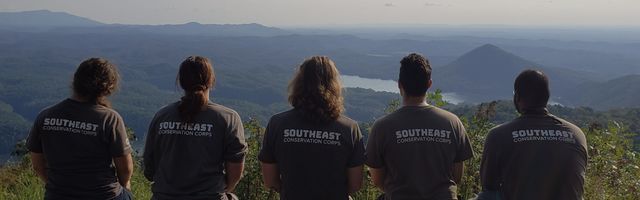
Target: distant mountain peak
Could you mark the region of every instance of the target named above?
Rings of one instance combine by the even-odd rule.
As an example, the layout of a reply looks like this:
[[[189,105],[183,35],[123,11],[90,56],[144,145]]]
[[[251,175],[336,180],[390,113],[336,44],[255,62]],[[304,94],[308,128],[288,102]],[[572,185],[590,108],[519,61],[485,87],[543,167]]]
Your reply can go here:
[[[504,56],[511,57],[516,57],[520,58],[520,57],[509,52],[495,45],[491,44],[485,44],[483,45],[478,47],[464,54],[464,55],[460,57],[463,58],[467,56],[483,56],[498,57],[503,58]]]
[[[203,25],[197,22],[189,22],[183,25],[197,26],[198,26]]]
[[[502,50],[501,48],[495,45],[488,43],[476,48],[477,49],[487,49],[498,50]]]
[[[535,67],[538,65],[533,62],[529,61],[521,57],[511,53],[495,45],[491,44],[485,44],[470,51],[466,53],[460,57],[452,64],[457,65],[455,64],[470,67],[474,66],[474,62],[478,65],[489,67],[492,69],[505,69]]]
[[[33,26],[47,27],[66,26],[99,26],[104,25],[103,23],[86,18],[77,16],[64,12],[56,12],[48,10],[33,10],[29,11],[7,12],[0,12],[0,25],[7,26],[24,26],[28,27]]]

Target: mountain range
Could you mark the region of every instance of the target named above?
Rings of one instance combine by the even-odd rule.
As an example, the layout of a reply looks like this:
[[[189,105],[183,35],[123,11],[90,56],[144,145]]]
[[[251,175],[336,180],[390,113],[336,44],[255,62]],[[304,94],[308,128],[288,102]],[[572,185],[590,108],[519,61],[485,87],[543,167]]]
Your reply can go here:
[[[193,22],[182,24],[152,25],[136,25],[114,24],[107,24],[86,18],[80,17],[63,12],[54,12],[46,10],[36,10],[34,11],[12,12],[0,12],[0,29],[16,31],[46,31],[54,33],[81,33],[85,34],[92,33],[103,33],[108,32],[112,34],[130,34],[134,33],[153,34],[194,35],[223,36],[271,36],[289,34],[288,32],[278,28],[270,27],[255,23],[247,24],[202,24]]]
[[[255,24],[231,25],[209,25],[194,23],[175,25],[134,25],[106,24],[64,13],[45,11],[0,13],[0,114],[0,130],[6,131],[0,137],[11,135],[12,139],[6,145],[13,144],[16,138],[24,138],[28,124],[41,109],[68,96],[71,76],[78,63],[89,57],[104,57],[116,63],[122,75],[122,88],[113,98],[114,106],[122,115],[129,126],[142,136],[150,119],[158,108],[179,99],[180,94],[174,81],[180,61],[190,55],[202,55],[212,59],[218,82],[212,94],[213,100],[237,110],[244,119],[257,118],[264,123],[272,114],[288,109],[286,87],[298,64],[311,55],[327,55],[335,61],[342,74],[389,80],[396,79],[400,59],[411,52],[423,53],[432,61],[434,88],[460,95],[468,104],[511,98],[515,76],[526,68],[540,69],[550,77],[553,102],[569,106],[587,106],[602,110],[614,108],[640,107],[640,75],[627,74],[623,76],[603,75],[602,71],[633,68],[635,62],[624,62],[615,67],[592,71],[598,67],[581,68],[569,66],[581,65],[580,59],[571,57],[561,62],[547,62],[548,54],[539,54],[524,47],[515,48],[512,43],[505,45],[489,42],[442,39],[428,40],[400,39],[370,39],[348,35],[326,35],[298,34],[287,30]],[[357,121],[369,122],[383,114],[384,106],[398,94],[351,88],[345,91],[345,106],[348,115]],[[577,52],[570,49],[561,52]],[[623,70],[613,74],[625,74]]]

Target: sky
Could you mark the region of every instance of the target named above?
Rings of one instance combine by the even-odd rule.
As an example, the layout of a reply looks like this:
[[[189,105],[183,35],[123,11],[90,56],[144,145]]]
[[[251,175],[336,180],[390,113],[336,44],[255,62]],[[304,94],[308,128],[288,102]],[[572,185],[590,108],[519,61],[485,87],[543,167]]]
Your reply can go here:
[[[216,24],[258,23],[271,26],[292,27],[298,26],[303,27],[343,25],[382,25],[405,24],[490,25],[551,26],[640,26],[640,0],[80,0],[0,0],[0,11],[5,12],[11,11],[44,10],[61,11],[107,23],[134,24],[177,24],[191,22]]]

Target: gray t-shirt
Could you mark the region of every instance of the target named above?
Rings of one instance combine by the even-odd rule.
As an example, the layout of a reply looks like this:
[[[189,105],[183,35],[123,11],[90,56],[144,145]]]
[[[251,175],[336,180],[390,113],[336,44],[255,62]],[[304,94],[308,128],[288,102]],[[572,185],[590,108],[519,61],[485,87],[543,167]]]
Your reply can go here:
[[[36,153],[41,153],[45,156],[47,179],[45,196],[49,199],[111,199],[120,194],[121,186],[118,181],[113,163],[113,157],[119,157],[132,153],[122,118],[117,112],[109,108],[99,105],[67,99],[59,103],[43,110],[37,117],[30,132],[27,143],[30,151]]]
[[[244,129],[239,115],[234,111],[221,105],[209,103],[205,110],[197,114],[192,123],[185,123],[181,120],[178,109],[179,101],[165,107],[158,111],[150,124],[144,151],[144,173],[146,178],[153,181],[152,190],[155,199],[182,199],[186,200],[205,199],[220,199],[226,185],[224,167],[224,162],[243,162],[247,149],[244,135]]]
[[[364,162],[364,144],[358,124],[354,121],[344,116],[340,116],[337,120],[324,124],[311,123],[296,108],[288,111],[274,115],[268,123],[259,157],[261,162],[277,164],[281,177],[280,199],[287,200],[348,200],[347,181],[347,169],[352,167],[361,166]]]
[[[562,119],[549,114],[545,109],[538,109],[525,114],[508,123],[495,127],[490,131],[485,143],[481,167],[481,179],[484,190],[499,191],[506,200],[549,200],[553,199],[574,200],[582,199],[585,173],[587,162],[586,139],[582,131],[574,125]]]
[[[366,149],[367,159],[366,164],[372,168],[380,168],[385,170],[384,184],[385,198],[394,200],[419,199],[456,199],[457,193],[457,186],[453,179],[452,168],[454,163],[461,162],[472,157],[473,153],[470,142],[466,135],[463,125],[457,116],[439,108],[430,106],[405,106],[375,122],[371,130]]]

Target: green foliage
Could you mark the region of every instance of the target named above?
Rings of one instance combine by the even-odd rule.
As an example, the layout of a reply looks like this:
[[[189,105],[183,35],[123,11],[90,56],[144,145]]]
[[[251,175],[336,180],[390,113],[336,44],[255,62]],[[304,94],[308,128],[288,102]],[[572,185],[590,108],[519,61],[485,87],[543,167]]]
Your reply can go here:
[[[473,197],[481,191],[480,178],[480,166],[483,150],[484,143],[487,133],[495,125],[488,120],[495,116],[495,112],[496,102],[487,103],[479,105],[475,115],[470,118],[463,118],[461,119],[466,129],[466,133],[471,142],[474,153],[474,157],[464,162],[464,170],[462,179],[459,185],[458,192],[462,199],[469,199]]]
[[[29,156],[25,156],[19,164],[10,165],[0,168],[0,199],[23,200],[43,199],[44,195],[44,184],[38,179],[33,170],[31,170],[31,164]]]
[[[0,102],[0,155],[5,155],[11,153],[15,144],[20,140],[25,137],[28,132],[30,126],[28,122],[21,116],[14,112],[13,107],[1,101]],[[0,164],[4,161],[0,159]]]
[[[585,183],[585,199],[603,200],[614,199],[636,199],[640,194],[640,156],[633,148],[633,142],[632,138],[636,136],[625,125],[612,120],[608,125],[593,123],[584,130],[588,140],[589,162],[587,168]],[[499,113],[500,102],[491,102],[478,106],[473,116],[461,118],[467,130],[467,135],[470,139],[476,156],[465,163],[464,175],[458,189],[460,196],[464,199],[473,198],[481,189],[479,171],[484,141],[489,130],[495,125],[492,121]],[[249,147],[243,177],[234,192],[242,199],[253,200],[271,200],[278,199],[278,194],[263,187],[260,169],[260,164],[257,158],[264,130],[258,119],[252,118],[245,123],[245,130]],[[24,156],[21,162],[5,166],[0,168],[0,199],[43,199],[44,186],[31,169],[30,161],[28,156]],[[140,159],[136,157],[135,170],[132,180],[132,189],[135,199],[151,199],[151,185],[143,176]],[[373,186],[365,168],[365,179],[362,189],[351,197],[356,200],[373,200],[382,193]],[[397,100],[390,102],[385,112],[391,112],[399,107],[401,103]],[[360,123],[366,138],[371,123]]]
[[[631,137],[636,135],[628,132],[625,127],[620,126],[617,122],[614,121],[609,124],[608,128],[602,128],[598,126],[593,126],[586,130],[588,146],[589,158],[585,183],[585,199],[637,199],[640,195],[640,156],[638,152],[632,151],[633,146]]]
[[[272,200],[279,199],[276,192],[266,189],[268,188],[263,187],[260,166],[260,162],[257,157],[260,149],[262,140],[264,133],[264,128],[262,127],[257,119],[253,118],[244,124],[245,128],[245,133],[249,135],[247,139],[248,148],[248,153],[245,160],[245,170],[243,174],[243,177],[237,186],[235,192],[240,199],[257,199]]]
[[[442,90],[438,89],[436,89],[435,92],[431,93],[427,93],[427,101],[428,103],[437,107],[442,107],[448,104],[448,102],[443,99]]]

